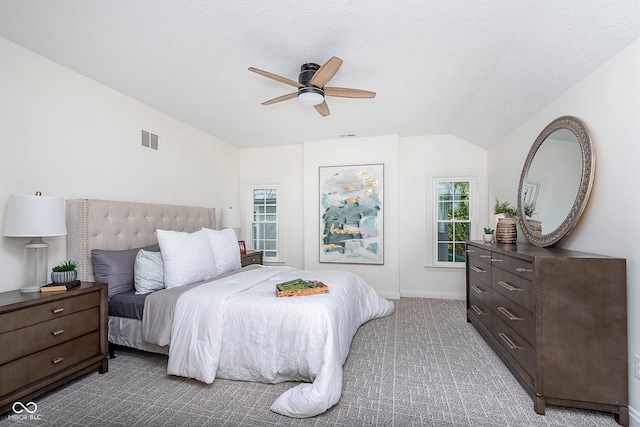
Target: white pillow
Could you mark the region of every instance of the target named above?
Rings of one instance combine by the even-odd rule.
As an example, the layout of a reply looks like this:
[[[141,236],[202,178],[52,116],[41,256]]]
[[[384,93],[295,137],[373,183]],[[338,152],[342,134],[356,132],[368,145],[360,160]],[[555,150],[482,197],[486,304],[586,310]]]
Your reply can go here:
[[[163,262],[161,252],[152,252],[140,249],[135,259],[134,270],[134,283],[136,295],[149,293],[164,289],[164,283]]]
[[[236,270],[241,268],[241,263],[240,250],[234,229],[229,228],[222,230],[217,230],[202,228],[207,233],[215,261],[217,273],[217,275]]]
[[[210,243],[206,232],[202,230],[192,233],[162,230],[158,229],[157,235],[164,265],[164,280],[166,288],[187,285],[211,279],[216,276],[216,267]]]

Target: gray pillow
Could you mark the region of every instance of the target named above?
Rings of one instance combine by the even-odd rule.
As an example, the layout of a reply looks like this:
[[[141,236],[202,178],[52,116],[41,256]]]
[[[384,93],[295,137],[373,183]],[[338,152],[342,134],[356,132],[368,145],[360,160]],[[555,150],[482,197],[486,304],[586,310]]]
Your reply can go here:
[[[138,253],[135,259],[134,270],[134,277],[135,295],[151,293],[165,288],[164,282],[163,261],[161,253],[148,251],[141,249]]]
[[[134,269],[135,259],[139,250],[143,249],[147,251],[151,251],[158,252],[160,248],[157,243],[146,247],[123,250],[108,250],[94,249],[91,251],[95,280],[98,282],[108,283],[108,294],[109,298],[116,294],[134,290]]]

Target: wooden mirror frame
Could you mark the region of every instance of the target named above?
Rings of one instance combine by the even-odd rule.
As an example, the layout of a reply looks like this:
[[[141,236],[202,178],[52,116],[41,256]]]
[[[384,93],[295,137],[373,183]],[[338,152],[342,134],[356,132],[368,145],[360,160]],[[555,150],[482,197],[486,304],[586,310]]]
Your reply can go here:
[[[593,151],[590,135],[586,126],[580,119],[572,116],[563,116],[554,120],[539,134],[529,152],[522,170],[518,190],[517,216],[523,233],[529,242],[536,246],[544,247],[553,245],[569,233],[577,223],[586,206],[591,191],[595,169],[595,155]],[[571,131],[576,137],[582,153],[582,171],[579,186],[576,197],[570,210],[563,221],[557,228],[546,234],[542,234],[533,230],[527,222],[522,198],[524,187],[531,165],[538,150],[547,138],[556,131],[563,129]]]

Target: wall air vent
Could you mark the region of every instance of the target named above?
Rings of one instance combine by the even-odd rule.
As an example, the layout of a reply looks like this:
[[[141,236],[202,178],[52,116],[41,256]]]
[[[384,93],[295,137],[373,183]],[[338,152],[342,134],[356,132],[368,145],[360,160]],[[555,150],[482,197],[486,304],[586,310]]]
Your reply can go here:
[[[157,151],[159,147],[158,144],[159,139],[158,135],[155,134],[144,130],[142,130],[141,135],[141,145],[146,148],[152,149]]]

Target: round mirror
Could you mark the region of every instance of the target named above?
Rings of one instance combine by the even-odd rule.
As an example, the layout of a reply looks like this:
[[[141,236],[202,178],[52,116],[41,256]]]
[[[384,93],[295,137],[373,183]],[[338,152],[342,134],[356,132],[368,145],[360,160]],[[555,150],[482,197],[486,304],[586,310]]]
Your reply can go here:
[[[546,127],[536,139],[526,159],[519,182],[517,213],[521,228],[528,241],[534,245],[543,247],[552,245],[568,234],[577,222],[585,207],[591,190],[595,167],[595,159],[589,133],[583,122],[575,117],[565,116],[555,120]]]

